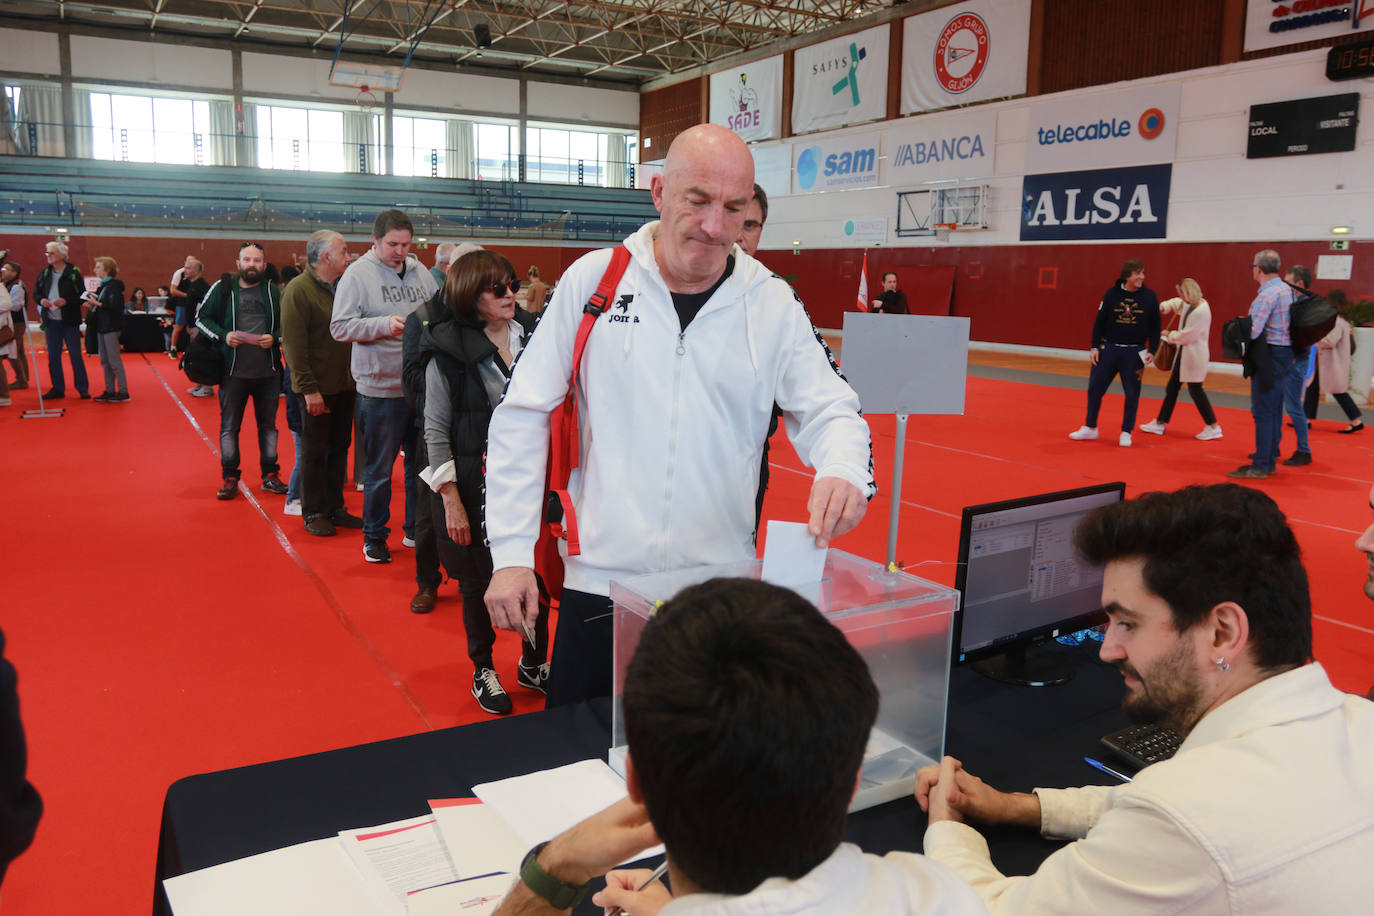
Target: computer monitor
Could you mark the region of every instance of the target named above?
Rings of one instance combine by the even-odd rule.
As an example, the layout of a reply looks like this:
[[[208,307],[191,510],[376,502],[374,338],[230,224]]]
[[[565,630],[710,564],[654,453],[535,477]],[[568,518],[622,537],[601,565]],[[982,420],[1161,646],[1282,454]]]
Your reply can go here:
[[[961,594],[960,608],[953,620],[953,663],[969,664],[990,677],[1012,683],[1038,686],[1064,682],[1072,677],[1072,667],[1064,661],[1030,653],[1036,643],[1105,622],[1100,597],[1103,571],[1080,561],[1073,546],[1073,533],[1080,519],[1093,509],[1123,500],[1125,482],[1115,482],[967,507],[963,511],[955,587]]]

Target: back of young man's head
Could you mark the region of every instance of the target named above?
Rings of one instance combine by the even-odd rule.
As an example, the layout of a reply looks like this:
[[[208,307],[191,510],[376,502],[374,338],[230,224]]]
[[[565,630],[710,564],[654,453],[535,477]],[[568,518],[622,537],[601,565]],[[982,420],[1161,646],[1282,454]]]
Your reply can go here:
[[[878,705],[878,693],[864,661],[843,634],[802,597],[787,589],[748,579],[717,579],[687,589],[661,607],[645,627],[625,680],[623,707],[629,752],[648,812],[676,867],[705,892],[745,894],[769,877],[799,878],[829,856],[842,841],[846,815]]]
[[[1171,493],[1154,492],[1092,511],[1077,527],[1074,542],[1085,561],[1097,565],[1137,557],[1145,559],[1142,576],[1146,587],[1170,606],[1176,630],[1184,631],[1204,620],[1213,606],[1232,601],[1245,610],[1250,629],[1249,646],[1257,666],[1273,673],[1308,663],[1312,656],[1311,606],[1308,582],[1298,543],[1277,504],[1263,492],[1234,484],[1193,485]]]

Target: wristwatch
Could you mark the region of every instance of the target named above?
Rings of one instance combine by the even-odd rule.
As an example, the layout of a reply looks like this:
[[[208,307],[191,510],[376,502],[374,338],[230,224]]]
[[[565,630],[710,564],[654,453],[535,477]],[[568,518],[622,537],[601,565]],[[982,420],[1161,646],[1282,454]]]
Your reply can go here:
[[[557,909],[569,909],[581,903],[588,891],[588,884],[570,885],[549,874],[537,861],[538,855],[548,843],[544,842],[533,847],[525,856],[520,869],[520,879],[530,890],[547,901]]]

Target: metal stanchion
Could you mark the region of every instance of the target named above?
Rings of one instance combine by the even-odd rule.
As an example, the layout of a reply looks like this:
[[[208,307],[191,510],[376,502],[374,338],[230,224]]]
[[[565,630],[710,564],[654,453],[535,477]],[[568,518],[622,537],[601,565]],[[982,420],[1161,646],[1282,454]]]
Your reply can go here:
[[[21,418],[48,418],[64,416],[64,408],[46,408],[43,402],[42,385],[39,379],[38,370],[38,364],[36,350],[32,343],[32,337],[26,315],[24,322],[25,343],[32,363],[30,381],[34,386],[39,398],[39,407],[35,410],[27,410],[20,414]]]

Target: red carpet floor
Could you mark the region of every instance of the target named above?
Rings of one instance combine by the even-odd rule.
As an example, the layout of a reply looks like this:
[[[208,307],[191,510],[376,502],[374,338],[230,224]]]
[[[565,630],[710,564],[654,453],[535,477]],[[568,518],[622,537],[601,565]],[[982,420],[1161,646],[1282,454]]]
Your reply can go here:
[[[483,717],[468,694],[470,679],[455,587],[446,585],[435,613],[417,617],[406,608],[414,588],[413,554],[399,545],[399,516],[393,526],[391,566],[365,565],[358,531],[318,540],[281,512],[284,498],[257,492],[256,437],[249,417],[241,441],[248,492],[232,502],[216,502],[218,403],[188,397],[186,380],[161,356],[126,355],[133,401],[113,406],[67,399],[61,419],[19,419],[36,401],[34,389],[14,394],[14,406],[0,409],[0,477],[7,481],[10,552],[0,618],[17,669],[31,753],[30,772],[48,807],[35,844],[9,871],[0,913],[145,914],[150,907],[160,803],[168,785],[182,776],[458,724]],[[1066,439],[1082,418],[1082,391],[970,378],[965,417],[913,417],[908,432],[898,557],[913,573],[951,584],[959,510],[964,504],[1123,478],[1130,493],[1221,479],[1251,448],[1248,414],[1221,409],[1226,439],[1197,443],[1187,403],[1167,438],[1137,435],[1135,448]],[[1361,593],[1366,567],[1352,542],[1372,518],[1367,503],[1374,435],[1340,436],[1329,423],[1313,433],[1314,465],[1257,483],[1288,511],[1306,553],[1317,609],[1317,651],[1340,687],[1363,692],[1374,679],[1374,607]],[[891,417],[873,417],[881,491],[862,526],[836,546],[879,560],[885,551],[894,424]],[[809,480],[782,436],[777,439],[767,516],[801,520]],[[515,636],[500,636],[498,662],[521,712],[537,708],[536,696],[514,687]],[[1103,430],[1119,419],[1120,399],[1108,396]],[[293,449],[282,418],[281,454],[289,470]],[[349,491],[349,506],[360,513],[361,494]]]

